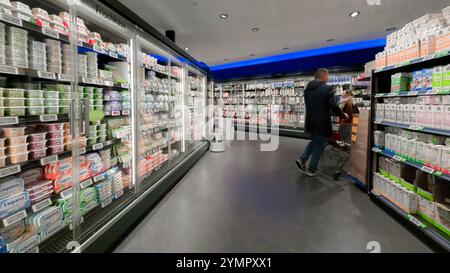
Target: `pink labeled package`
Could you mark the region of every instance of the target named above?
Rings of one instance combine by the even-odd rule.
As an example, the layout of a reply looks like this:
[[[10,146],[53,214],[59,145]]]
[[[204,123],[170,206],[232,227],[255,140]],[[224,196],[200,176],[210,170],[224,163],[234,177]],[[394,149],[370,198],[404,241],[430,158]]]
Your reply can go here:
[[[43,169],[41,168],[33,168],[33,169],[20,173],[19,176],[20,177],[24,180],[25,185],[39,181],[43,178]]]

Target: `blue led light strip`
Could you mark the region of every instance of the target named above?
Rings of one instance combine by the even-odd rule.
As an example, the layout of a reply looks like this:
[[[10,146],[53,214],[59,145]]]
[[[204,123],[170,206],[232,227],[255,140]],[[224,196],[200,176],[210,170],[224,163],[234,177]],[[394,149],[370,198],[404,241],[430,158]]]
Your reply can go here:
[[[277,62],[316,56],[338,53],[373,48],[380,47],[384,47],[386,44],[386,38],[381,39],[369,40],[327,47],[308,50],[284,54],[260,58],[229,63],[210,67],[210,71],[216,71],[234,68]]]

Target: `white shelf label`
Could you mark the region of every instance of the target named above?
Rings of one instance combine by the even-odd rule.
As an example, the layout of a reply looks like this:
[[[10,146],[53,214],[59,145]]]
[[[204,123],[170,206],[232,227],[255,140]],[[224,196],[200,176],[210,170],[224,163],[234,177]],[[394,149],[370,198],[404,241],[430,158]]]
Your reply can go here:
[[[422,222],[420,221],[416,218],[412,216],[410,216],[409,219],[410,221],[416,225],[416,226],[421,227],[423,226]]]
[[[82,82],[86,84],[95,84],[95,83],[94,79],[86,78],[82,78]]]
[[[121,112],[119,111],[112,111],[111,114],[113,116],[120,116]]]
[[[381,93],[377,94],[374,96],[377,97],[377,98],[385,96],[385,94]]]
[[[386,96],[390,97],[394,97],[398,95],[395,93],[390,93]]]
[[[60,194],[61,198],[66,199],[66,198],[70,198],[71,197],[73,193],[73,189],[71,188],[69,189],[67,189],[61,192]]]
[[[103,52],[102,48],[97,45],[93,45],[93,50],[98,53],[103,53]]]
[[[104,81],[99,79],[95,79],[93,80],[94,84],[99,85],[104,85]]]
[[[96,183],[104,179],[105,178],[104,174],[102,174],[95,176],[93,179],[94,183]]]
[[[15,174],[21,172],[21,168],[20,165],[15,165],[13,166],[1,169],[0,172],[0,178]]]
[[[41,166],[44,166],[48,164],[54,163],[58,161],[58,155],[55,155],[51,156],[43,158],[40,160]]]
[[[109,56],[113,58],[117,58],[116,59],[118,58],[118,54],[114,52],[109,51]]]
[[[59,39],[59,33],[51,29],[47,28],[42,28],[42,32],[43,34],[56,39]]]
[[[435,172],[434,169],[431,168],[426,166],[422,166],[421,169],[421,170],[430,174],[433,174]]]
[[[438,91],[434,90],[429,90],[431,91],[427,91],[427,95],[437,95],[438,93]]]
[[[127,84],[121,84],[121,87],[125,89],[129,89],[129,84],[125,83]]]
[[[81,183],[80,184],[80,188],[83,189],[84,189],[92,185],[93,183],[92,179],[89,179]]]
[[[382,150],[376,147],[374,147],[373,146],[372,151],[376,153],[381,153],[382,151]]]
[[[114,86],[113,82],[109,81],[103,81],[103,84],[106,86],[110,87]]]
[[[92,147],[92,148],[94,151],[97,150],[101,149],[105,146],[104,145],[103,143],[96,143],[98,144],[94,144]]]
[[[37,71],[37,74],[39,78],[49,79],[54,80],[56,79],[56,74],[51,72],[41,71]]]
[[[408,128],[411,130],[420,131],[424,129],[423,127],[415,125],[412,125]]]
[[[71,76],[67,74],[58,74],[58,80],[61,81],[70,82],[71,80]]]
[[[108,170],[106,173],[108,176],[110,176],[114,174],[117,170],[117,168],[115,168]]]
[[[412,91],[408,93],[408,95],[413,96],[417,96],[418,95],[418,91]]]
[[[32,211],[35,213],[44,209],[52,205],[51,199],[49,198],[48,198],[33,205],[32,207]]]
[[[130,111],[128,110],[123,110],[122,113],[124,115],[130,115]]]
[[[3,223],[4,227],[7,227],[17,222],[18,221],[27,217],[27,214],[25,210],[22,210],[8,217],[3,219]]]
[[[11,125],[18,124],[19,122],[19,121],[18,117],[1,117],[0,120],[0,125]]]
[[[112,200],[110,197],[109,199],[105,200],[101,203],[101,207],[104,208],[110,204],[111,204]]]
[[[1,13],[0,14],[0,20],[22,27],[23,25],[22,20],[13,16],[7,14]]]
[[[0,65],[0,72],[2,73],[18,75],[19,73],[18,68],[16,67],[5,65]]]
[[[80,153],[81,154],[85,154],[86,152],[86,147],[83,147],[79,149]]]
[[[56,114],[48,114],[46,115],[40,115],[39,118],[41,122],[45,122],[56,121],[58,120],[58,118]]]
[[[401,157],[397,155],[393,156],[393,159],[397,161],[404,162],[405,160]]]
[[[374,123],[376,124],[380,124],[383,122],[380,120],[375,120]]]

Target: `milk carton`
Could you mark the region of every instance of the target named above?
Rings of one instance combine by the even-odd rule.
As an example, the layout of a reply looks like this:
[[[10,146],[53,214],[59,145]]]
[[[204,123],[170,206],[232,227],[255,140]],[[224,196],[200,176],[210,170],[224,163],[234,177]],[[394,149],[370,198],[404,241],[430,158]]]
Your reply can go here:
[[[445,147],[442,149],[441,158],[441,167],[442,169],[450,172],[450,147]]]
[[[435,49],[435,44],[436,40],[434,35],[427,35],[421,39],[421,50],[420,57],[424,58],[435,53],[434,51]]]
[[[423,71],[421,70],[420,70],[412,73],[412,78],[411,91],[421,91],[422,89],[423,76],[422,75]]]
[[[436,34],[435,51],[437,53],[441,52],[445,50],[445,35],[446,31],[444,29],[440,29]]]
[[[442,90],[443,76],[443,68],[442,66],[438,66],[433,68],[432,85],[432,90],[434,91],[438,91]]]
[[[427,105],[425,106],[426,110],[425,117],[425,122],[424,126],[429,127],[433,127],[433,117],[434,119],[433,106],[431,105]]]
[[[423,69],[422,76],[422,81],[423,79],[422,86],[422,91],[429,91],[433,89],[432,83],[433,81],[433,69],[431,68],[427,69]]]
[[[414,159],[416,158],[416,145],[417,143],[415,139],[410,139],[407,141],[408,147],[407,149],[408,151],[407,155],[411,158]]]
[[[426,122],[426,106],[424,105],[417,105],[417,115],[416,124],[420,126],[425,126]]]
[[[443,67],[443,75],[442,86],[442,90],[450,91],[450,64]],[[446,104],[448,104],[447,102]]]
[[[410,119],[410,106],[409,104],[405,104],[404,106],[403,104],[403,123],[406,124],[411,124]]]
[[[434,105],[433,107],[432,105],[433,113],[433,128],[443,128],[444,109],[444,107],[440,105]]]
[[[376,119],[381,121],[385,120],[385,104],[379,103],[376,106]]]
[[[418,105],[414,104],[410,104],[412,105],[409,105],[409,123],[412,125],[416,125],[417,123],[417,111]]]
[[[450,130],[450,105],[444,105],[443,108],[444,115],[443,118],[443,128],[449,130]]]
[[[402,104],[398,104],[397,106],[396,104],[396,122],[402,124],[403,122],[403,106]]]

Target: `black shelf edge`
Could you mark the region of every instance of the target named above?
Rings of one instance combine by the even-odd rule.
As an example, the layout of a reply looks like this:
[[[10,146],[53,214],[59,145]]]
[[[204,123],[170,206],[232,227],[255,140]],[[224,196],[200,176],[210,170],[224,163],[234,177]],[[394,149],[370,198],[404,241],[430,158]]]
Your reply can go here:
[[[419,231],[428,238],[441,247],[444,251],[450,252],[450,241],[446,239],[441,235],[431,228],[427,227],[424,228],[419,226],[411,221],[410,217],[414,217],[418,222],[422,222],[418,216],[411,216],[407,213],[402,210],[394,204],[384,197],[376,193],[371,192],[371,197],[375,199],[380,202],[387,207],[397,215],[407,222],[408,222],[410,227],[414,227],[418,231]]]

